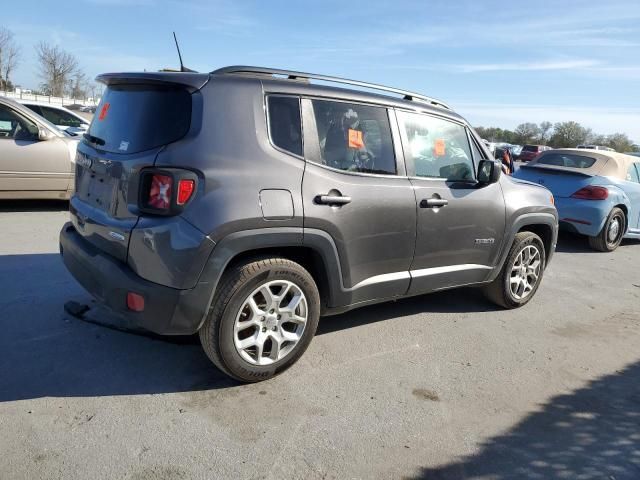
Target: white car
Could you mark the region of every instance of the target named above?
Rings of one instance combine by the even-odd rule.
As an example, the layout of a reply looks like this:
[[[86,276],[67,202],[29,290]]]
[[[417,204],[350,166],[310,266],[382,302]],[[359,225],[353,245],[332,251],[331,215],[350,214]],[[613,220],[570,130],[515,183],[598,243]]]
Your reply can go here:
[[[90,123],[88,120],[61,106],[39,102],[22,100],[21,103],[31,110],[44,118],[72,136],[77,136],[81,137],[88,130]]]

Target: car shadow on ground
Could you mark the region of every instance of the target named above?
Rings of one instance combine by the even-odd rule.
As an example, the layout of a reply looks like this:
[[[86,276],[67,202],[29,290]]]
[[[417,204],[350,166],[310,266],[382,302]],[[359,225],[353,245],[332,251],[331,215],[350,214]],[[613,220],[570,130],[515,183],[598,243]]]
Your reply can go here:
[[[0,284],[8,286],[0,294],[0,327],[3,333],[0,337],[0,402],[47,397],[103,396],[165,393],[239,387],[238,383],[231,380],[216,369],[205,355],[196,336],[182,337],[166,337],[126,333],[77,319],[64,311],[64,303],[71,300],[90,303],[91,299],[67,272],[58,254],[0,256]],[[451,312],[484,311],[495,309],[476,290],[468,289],[464,295],[447,292],[417,297],[361,309],[321,320],[318,335],[424,312]],[[98,307],[93,307],[97,313],[88,318],[109,324],[110,320]]]
[[[43,397],[61,397],[151,394],[239,387],[239,385],[218,371],[206,357],[196,336],[182,337],[164,337],[125,333],[77,319],[64,312],[64,304],[69,300],[91,302],[90,298],[67,272],[58,254],[0,255],[0,330],[0,402]],[[317,334],[321,335],[342,330],[427,312],[447,313],[484,312],[497,310],[478,289],[466,288],[425,295],[367,307],[322,319]],[[97,321],[109,323],[109,319],[98,312]]]
[[[640,363],[634,363],[624,369],[598,379],[571,393],[553,397],[535,412],[530,414],[507,432],[485,441],[480,447],[479,452],[446,465],[433,468],[424,468],[416,478],[428,480],[455,480],[489,478],[496,480],[519,479],[525,480],[544,479],[573,479],[594,480],[598,479],[637,480],[640,476]]]
[[[589,246],[588,237],[563,231],[560,231],[558,238],[556,251],[560,253],[587,253],[602,254],[602,252],[595,250]],[[621,249],[629,247],[640,246],[640,241],[632,239],[623,239],[623,240],[618,248]]]
[[[66,200],[0,200],[0,213],[15,212],[48,212],[69,211],[69,202]]]

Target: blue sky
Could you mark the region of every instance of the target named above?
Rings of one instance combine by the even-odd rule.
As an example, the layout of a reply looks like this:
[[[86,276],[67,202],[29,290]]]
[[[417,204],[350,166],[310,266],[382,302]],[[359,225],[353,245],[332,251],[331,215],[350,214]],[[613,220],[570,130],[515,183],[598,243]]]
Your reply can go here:
[[[92,76],[107,71],[154,69],[178,65],[170,31],[177,31],[186,65],[202,72],[226,65],[242,64],[270,66],[337,75],[415,90],[446,101],[475,125],[511,127],[525,121],[561,121],[573,119],[601,133],[624,132],[640,143],[640,0],[486,1],[449,0],[343,1],[141,0],[75,0],[71,9],[56,1],[40,1],[27,7],[19,2],[7,2],[2,8],[1,25],[13,30],[22,48],[22,62],[14,77],[17,83],[32,87],[38,84],[33,45],[40,40],[55,43],[75,54],[84,70]]]

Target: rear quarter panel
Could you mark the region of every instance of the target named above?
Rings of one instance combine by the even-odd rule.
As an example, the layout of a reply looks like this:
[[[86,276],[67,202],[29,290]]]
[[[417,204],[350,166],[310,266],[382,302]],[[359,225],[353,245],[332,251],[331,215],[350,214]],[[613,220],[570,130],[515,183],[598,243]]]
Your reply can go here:
[[[198,172],[200,180],[196,197],[183,212],[182,217],[216,242],[233,232],[258,228],[281,227],[302,227],[303,221],[301,186],[305,164],[304,160],[277,150],[270,144],[267,127],[263,91],[259,80],[235,76],[228,78],[222,76],[211,80],[202,88],[202,106],[201,125],[193,129],[194,133],[180,142],[168,146],[157,156],[156,167],[169,167],[189,168]],[[259,194],[264,188],[290,192],[293,205],[293,214],[290,218],[265,220]]]

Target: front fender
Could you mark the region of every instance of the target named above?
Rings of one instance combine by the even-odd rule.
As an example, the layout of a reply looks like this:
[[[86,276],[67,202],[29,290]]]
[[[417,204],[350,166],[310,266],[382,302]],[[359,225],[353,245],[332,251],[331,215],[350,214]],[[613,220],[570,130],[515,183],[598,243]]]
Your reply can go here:
[[[558,219],[557,212],[545,209],[541,211],[525,212],[516,215],[511,222],[505,236],[506,240],[503,245],[498,264],[489,277],[487,281],[492,281],[498,276],[506,260],[517,233],[528,228],[536,229],[542,226],[548,228],[552,234],[547,245],[545,241],[546,264],[548,265],[552,258],[556,248],[558,232]]]

